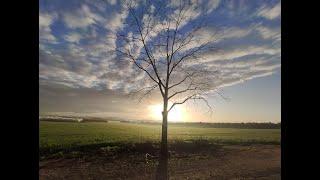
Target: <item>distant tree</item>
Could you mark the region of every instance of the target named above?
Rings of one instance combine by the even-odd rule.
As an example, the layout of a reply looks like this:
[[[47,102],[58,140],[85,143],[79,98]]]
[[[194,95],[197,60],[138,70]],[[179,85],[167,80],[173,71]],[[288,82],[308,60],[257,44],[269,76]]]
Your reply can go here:
[[[142,97],[149,95],[156,89],[160,92],[163,101],[161,146],[157,178],[161,179],[167,179],[168,150],[167,136],[168,122],[168,114],[176,105],[180,105],[192,100],[201,100],[211,109],[207,99],[208,92],[212,91],[212,77],[216,78],[220,71],[206,68],[200,64],[201,58],[205,58],[207,52],[214,50],[215,33],[206,31],[207,23],[205,20],[207,13],[211,11],[205,7],[200,7],[196,1],[186,1],[139,1],[123,1],[124,5],[124,11],[128,11],[128,17],[126,21],[127,27],[130,27],[130,31],[116,32],[112,38],[116,38],[117,45],[114,51],[119,59],[124,59],[133,63],[138,71],[143,71],[152,83],[151,85],[140,89],[144,92]],[[221,94],[215,89],[217,94]]]

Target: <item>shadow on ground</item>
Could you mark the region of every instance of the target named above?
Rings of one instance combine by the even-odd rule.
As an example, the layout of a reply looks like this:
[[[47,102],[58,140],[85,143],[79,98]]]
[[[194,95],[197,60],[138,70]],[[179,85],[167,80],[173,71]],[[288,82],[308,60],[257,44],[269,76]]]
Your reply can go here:
[[[169,143],[170,158],[169,159],[169,169],[170,179],[280,179],[280,145],[259,145],[255,144],[245,145],[234,145],[218,144],[205,140],[197,140],[195,141],[175,141]],[[103,144],[91,146],[81,146],[68,149],[58,149],[54,152],[46,151],[41,152],[42,158],[39,163],[40,172],[40,179],[124,179],[154,179],[155,172],[158,161],[159,143],[147,142],[145,143],[140,143],[124,144],[120,143],[110,144]]]

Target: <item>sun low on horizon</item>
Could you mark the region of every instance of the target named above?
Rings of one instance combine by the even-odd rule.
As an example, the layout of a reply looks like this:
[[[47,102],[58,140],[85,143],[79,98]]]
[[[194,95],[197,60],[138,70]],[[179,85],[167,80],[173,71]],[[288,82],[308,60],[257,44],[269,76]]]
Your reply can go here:
[[[177,106],[173,108],[172,108],[168,114],[168,121],[171,122],[184,122],[186,121],[187,111],[182,107],[184,106]],[[153,104],[148,106],[149,115],[150,115],[152,119],[157,120],[162,120],[162,118],[163,104],[159,103],[160,104]],[[171,105],[172,104],[169,104],[169,108]]]

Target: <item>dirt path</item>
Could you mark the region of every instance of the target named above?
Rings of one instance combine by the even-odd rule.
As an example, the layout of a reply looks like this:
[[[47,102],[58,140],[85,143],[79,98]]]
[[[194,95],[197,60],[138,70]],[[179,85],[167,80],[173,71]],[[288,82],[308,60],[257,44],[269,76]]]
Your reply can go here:
[[[280,163],[280,145],[252,145],[250,146],[225,146],[215,152],[183,153],[174,153],[170,159],[169,163],[170,175],[170,179],[229,179],[237,180],[242,179],[280,179],[281,172]],[[75,158],[67,159],[53,159],[40,162],[40,180],[54,180],[58,179],[75,180],[90,179],[94,180],[111,179],[154,179],[154,175],[156,164],[156,159],[146,160],[143,154],[126,155],[109,157],[108,158],[94,157]]]

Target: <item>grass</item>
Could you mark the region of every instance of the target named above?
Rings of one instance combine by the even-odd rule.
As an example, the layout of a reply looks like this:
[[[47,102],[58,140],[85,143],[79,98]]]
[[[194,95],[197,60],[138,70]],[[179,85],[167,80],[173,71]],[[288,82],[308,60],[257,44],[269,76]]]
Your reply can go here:
[[[157,143],[160,141],[161,133],[161,125],[155,124],[136,124],[115,122],[101,123],[97,122],[91,123],[80,123],[58,122],[50,122],[40,121],[40,155],[54,153],[68,150],[70,151],[82,149],[89,149],[98,147],[121,146],[128,144],[135,144],[148,142]],[[169,142],[187,142],[203,140],[213,143],[228,144],[250,144],[254,143],[263,144],[280,144],[280,129],[244,129],[222,128],[209,128],[185,126],[169,124],[168,135]]]

